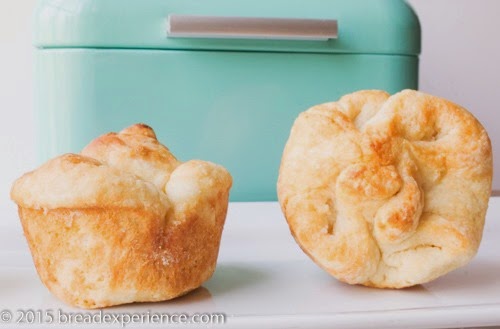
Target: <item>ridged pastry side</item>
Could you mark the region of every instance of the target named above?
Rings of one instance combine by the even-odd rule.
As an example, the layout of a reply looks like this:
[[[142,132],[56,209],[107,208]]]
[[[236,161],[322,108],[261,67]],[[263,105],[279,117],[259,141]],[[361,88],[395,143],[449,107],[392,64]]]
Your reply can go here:
[[[180,163],[165,147],[158,143],[152,129],[144,125],[135,125],[118,134],[101,136],[90,144],[83,153],[96,157],[68,154],[54,159],[16,181],[11,192],[11,197],[19,206],[19,215],[40,278],[50,291],[69,304],[85,308],[97,308],[127,303],[167,300],[184,294],[198,287],[212,276],[215,269],[221,236],[228,206],[229,191],[232,183],[231,176],[224,168],[213,163],[197,160]]]

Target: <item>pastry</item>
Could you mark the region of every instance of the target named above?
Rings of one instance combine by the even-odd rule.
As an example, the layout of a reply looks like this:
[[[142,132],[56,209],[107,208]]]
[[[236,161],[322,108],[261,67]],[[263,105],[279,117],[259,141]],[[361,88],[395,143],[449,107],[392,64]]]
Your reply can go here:
[[[383,288],[403,288],[427,282],[468,263],[476,253],[480,244],[492,181],[492,152],[489,138],[484,128],[467,110],[446,100],[415,91],[406,90],[392,96],[382,91],[361,91],[342,97],[339,101],[315,106],[301,114],[295,121],[283,154],[278,183],[279,200],[292,234],[305,253],[330,274],[344,282]]]
[[[117,133],[106,134],[93,141],[79,154],[66,154],[53,159],[17,180],[11,189],[11,197],[18,205],[21,222],[40,278],[50,291],[69,304],[85,308],[97,308],[134,302],[163,301],[182,295],[198,287],[213,275],[228,204],[228,194],[233,180],[224,168],[209,162],[194,160],[181,163],[156,138],[154,131],[149,126],[138,124]]]

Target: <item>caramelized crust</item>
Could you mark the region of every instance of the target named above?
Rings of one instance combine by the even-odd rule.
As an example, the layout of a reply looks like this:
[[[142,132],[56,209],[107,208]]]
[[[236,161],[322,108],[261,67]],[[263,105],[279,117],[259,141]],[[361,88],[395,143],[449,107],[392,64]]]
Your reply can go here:
[[[207,162],[196,160],[181,163],[157,140],[153,130],[145,125],[134,125],[117,134],[112,133],[101,136],[89,144],[82,153],[86,155],[67,154],[54,159],[17,180],[12,188],[11,197],[19,206],[19,215],[40,278],[50,291],[69,304],[85,308],[96,308],[134,302],[159,301],[170,299],[191,291],[211,277],[215,268],[222,231],[227,210],[229,192],[232,182],[231,176],[223,167]]]
[[[379,287],[402,288],[430,281],[468,262],[476,253],[480,243],[492,180],[492,152],[489,138],[481,124],[466,110],[448,101],[416,91],[406,90],[392,96],[382,91],[363,91],[344,96],[337,102],[315,106],[300,115],[295,122],[283,154],[278,185],[278,196],[292,233],[303,250],[317,263],[331,274],[343,282]]]

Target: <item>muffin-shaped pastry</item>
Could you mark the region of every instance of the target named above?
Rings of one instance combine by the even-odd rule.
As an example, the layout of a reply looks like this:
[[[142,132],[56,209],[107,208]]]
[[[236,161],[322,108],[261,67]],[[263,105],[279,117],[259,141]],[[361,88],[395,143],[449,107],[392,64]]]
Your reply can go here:
[[[278,184],[279,199],[293,236],[304,251],[319,265],[332,275],[344,282],[384,288],[401,288],[427,282],[467,263],[476,253],[480,244],[492,180],[492,152],[489,138],[484,128],[471,114],[461,107],[446,100],[410,90],[406,90],[392,96],[382,91],[361,91],[343,97],[337,102],[315,106],[300,115],[295,122],[283,155]]]
[[[167,300],[184,294],[198,287],[212,275],[215,269],[220,241],[228,204],[228,194],[233,180],[224,167],[198,160],[181,163],[157,139],[152,129],[144,125],[135,125],[120,132],[103,135],[89,144],[80,155],[68,154],[52,159],[34,171],[26,174],[15,182],[11,192],[12,199],[18,204],[21,221],[40,278],[50,291],[69,304],[85,308],[97,308],[126,303]]]

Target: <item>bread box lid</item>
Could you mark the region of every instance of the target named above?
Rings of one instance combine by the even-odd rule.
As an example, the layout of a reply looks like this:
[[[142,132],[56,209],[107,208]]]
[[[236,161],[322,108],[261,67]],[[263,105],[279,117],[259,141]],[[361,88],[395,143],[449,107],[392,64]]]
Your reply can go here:
[[[416,55],[420,53],[420,25],[417,17],[408,4],[401,0],[269,0],[262,1],[208,0],[39,0],[35,14],[34,44],[39,48],[111,48],[197,50],[269,51],[284,52],[353,53]]]

